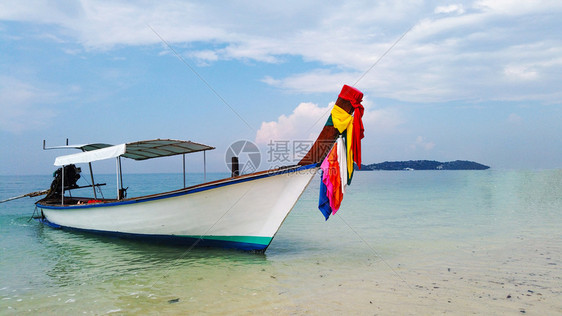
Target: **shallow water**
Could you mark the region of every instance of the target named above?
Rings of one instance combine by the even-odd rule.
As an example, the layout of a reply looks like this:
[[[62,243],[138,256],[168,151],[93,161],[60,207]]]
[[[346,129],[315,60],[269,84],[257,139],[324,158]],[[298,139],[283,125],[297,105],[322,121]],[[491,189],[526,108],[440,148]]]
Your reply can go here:
[[[326,221],[316,207],[318,196],[318,179],[313,180],[265,253],[261,255],[221,249],[193,249],[145,244],[112,238],[54,230],[29,220],[34,208],[33,199],[27,198],[0,204],[0,314],[139,314],[242,314],[265,313],[288,314],[470,314],[562,314],[562,257],[562,170],[528,171],[489,171],[470,171],[357,172],[338,213]],[[182,175],[133,175],[125,178],[125,186],[129,186],[129,196],[154,192],[165,186],[172,190],[182,185]],[[0,181],[0,199],[46,188],[52,178],[37,176],[1,176]],[[114,195],[113,176],[102,176],[99,180],[108,184],[104,189],[106,197]]]

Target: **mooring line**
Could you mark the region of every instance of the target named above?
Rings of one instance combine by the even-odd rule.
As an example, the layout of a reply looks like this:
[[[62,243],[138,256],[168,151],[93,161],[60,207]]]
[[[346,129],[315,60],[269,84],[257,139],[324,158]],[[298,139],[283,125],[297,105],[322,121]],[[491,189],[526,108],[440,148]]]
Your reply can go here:
[[[380,255],[377,252],[356,230],[351,227],[339,213],[337,213],[338,217],[339,218],[343,221],[348,228],[355,233],[360,240],[367,246],[376,257],[380,258],[381,261],[397,276],[407,285],[412,292],[414,292],[413,288],[397,271]]]
[[[371,67],[364,72],[354,84],[354,87],[382,60],[399,42],[412,30],[415,25],[412,25],[409,29],[400,36],[386,51],[375,61]]]
[[[412,30],[415,25],[412,25],[409,29],[400,36],[382,55],[362,74],[354,84],[353,87],[354,87],[383,59],[402,39]],[[306,133],[308,133],[329,111],[331,111],[332,107],[328,107],[328,111],[327,111],[316,120],[307,131]]]
[[[253,131],[257,131],[228,103],[202,76],[190,65],[190,64],[186,62],[184,58],[179,55],[173,47],[158,33],[154,29],[150,24],[146,24],[159,38],[167,47],[167,48],[171,50],[176,57],[196,75],[215,95],[242,121]]]

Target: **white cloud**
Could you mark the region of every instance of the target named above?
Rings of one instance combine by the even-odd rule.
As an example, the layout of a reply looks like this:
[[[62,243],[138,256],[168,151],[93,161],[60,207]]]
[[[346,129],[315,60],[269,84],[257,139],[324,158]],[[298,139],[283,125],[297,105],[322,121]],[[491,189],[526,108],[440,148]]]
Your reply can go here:
[[[504,70],[504,74],[510,79],[519,80],[534,80],[538,78],[538,72],[535,70],[531,68],[521,65],[507,65]]]
[[[210,63],[215,62],[219,60],[219,55],[216,51],[210,50],[203,50],[199,51],[195,51],[190,53],[189,56],[198,60],[200,65],[207,65]]]
[[[221,60],[239,59],[268,63],[283,63],[289,55],[314,65],[305,72],[301,68],[282,77],[265,77],[264,82],[281,88],[303,92],[335,92],[344,83],[352,84],[375,63],[404,31],[413,26],[412,30],[358,84],[366,93],[405,101],[436,102],[464,99],[533,99],[547,103],[557,102],[559,75],[562,65],[557,63],[550,67],[539,67],[559,58],[562,48],[560,17],[562,13],[562,2],[549,0],[533,1],[484,0],[437,6],[431,1],[351,1],[327,3],[323,1],[291,1],[281,4],[231,1],[217,5],[207,1],[190,1],[166,0],[153,3],[141,2],[101,2],[84,0],[80,2],[17,1],[0,4],[0,20],[19,21],[56,26],[41,31],[43,38],[58,42],[78,42],[87,50],[106,50],[127,45],[160,45],[160,38],[151,31],[149,25],[170,44],[183,47],[182,54],[196,59],[204,65]],[[521,80],[535,80],[540,88],[521,88]]]
[[[426,140],[425,138],[421,136],[417,136],[416,141],[409,147],[413,150],[421,149],[425,151],[429,151],[433,149],[435,147],[435,143]]]
[[[14,78],[4,76],[0,76],[0,129],[13,133],[19,133],[28,130],[34,130],[47,126],[50,119],[55,116],[55,112],[51,109],[41,106],[53,101],[57,97],[56,93],[46,91]]]
[[[282,79],[275,79],[269,76],[265,77],[262,81],[263,82],[279,88],[302,93],[317,92],[329,92],[338,93],[344,84],[352,85],[359,78],[360,74],[358,73],[346,73],[344,72],[334,73],[328,70],[319,69],[308,72],[296,74]]]
[[[288,141],[299,140],[316,140],[324,125],[329,116],[330,112],[334,105],[333,103],[325,107],[321,107],[313,103],[300,103],[293,111],[290,115],[282,115],[275,121],[263,122],[260,128],[257,132],[255,142],[261,145],[269,144],[271,142],[286,140]],[[367,135],[381,135],[395,132],[405,121],[400,112],[394,108],[390,108],[372,109],[372,105],[367,99],[362,102],[365,108],[364,114],[362,119]]]
[[[508,116],[507,120],[509,123],[518,124],[522,122],[523,121],[522,117],[514,113],[512,113]]]
[[[300,103],[289,116],[282,115],[275,121],[263,122],[256,134],[256,143],[263,145],[272,142],[281,141],[310,140],[314,141],[323,127],[329,115],[332,106],[320,107],[316,104],[312,103]]]
[[[450,4],[452,5],[444,6],[439,6],[435,8],[434,12],[437,14],[447,14],[451,13],[462,14],[465,12],[464,8],[462,4]]]
[[[498,14],[517,15],[525,15],[538,12],[546,12],[550,11],[553,12],[562,9],[562,3],[557,0],[543,0],[539,1],[533,0],[480,0],[474,2],[474,7],[490,12]]]
[[[363,118],[362,118],[367,134],[375,135],[379,135],[392,133],[396,133],[402,125],[406,122],[399,110],[394,108],[390,108],[370,109],[366,106]],[[367,102],[363,102],[363,104],[367,105]]]

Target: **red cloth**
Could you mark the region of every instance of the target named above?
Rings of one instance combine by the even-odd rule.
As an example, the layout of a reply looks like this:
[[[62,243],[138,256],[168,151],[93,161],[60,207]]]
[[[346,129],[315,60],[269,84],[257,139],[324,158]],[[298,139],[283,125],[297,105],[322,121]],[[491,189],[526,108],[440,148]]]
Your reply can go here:
[[[351,147],[353,154],[353,160],[357,165],[360,170],[361,168],[361,139],[364,138],[364,127],[362,121],[362,117],[364,112],[364,108],[361,103],[363,97],[363,93],[356,89],[348,85],[344,85],[339,95],[339,97],[344,99],[350,102],[354,109],[353,133],[353,137]]]

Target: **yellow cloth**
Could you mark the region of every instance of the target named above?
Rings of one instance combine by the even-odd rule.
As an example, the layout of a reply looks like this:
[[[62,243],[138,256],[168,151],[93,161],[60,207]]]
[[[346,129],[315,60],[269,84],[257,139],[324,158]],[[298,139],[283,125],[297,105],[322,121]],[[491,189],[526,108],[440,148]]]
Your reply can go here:
[[[334,126],[341,134],[347,129],[347,135],[346,133],[347,141],[347,165],[348,171],[347,176],[350,177],[353,172],[353,154],[351,148],[352,141],[353,137],[353,116],[338,106],[337,105],[333,107],[331,112],[332,120]]]

